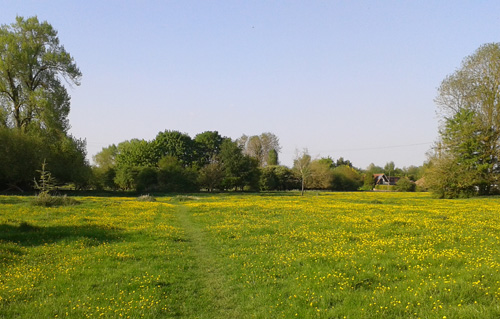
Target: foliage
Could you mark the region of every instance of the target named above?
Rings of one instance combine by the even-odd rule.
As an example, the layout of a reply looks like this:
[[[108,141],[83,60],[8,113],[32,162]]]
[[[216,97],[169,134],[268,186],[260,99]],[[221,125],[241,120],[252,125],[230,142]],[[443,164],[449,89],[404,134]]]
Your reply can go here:
[[[432,166],[427,170],[426,181],[431,189],[438,197],[452,197],[494,194],[498,192],[500,168],[500,89],[498,83],[500,83],[500,44],[496,43],[482,45],[473,55],[464,59],[461,68],[454,73],[446,77],[441,84],[436,102],[442,114],[440,133],[440,139],[435,148],[431,158]]]
[[[195,158],[196,145],[189,135],[176,131],[164,130],[166,131],[158,133],[155,139],[152,143],[152,147],[154,151],[156,162],[159,160],[168,156],[177,158],[180,164],[185,167],[192,165]],[[214,141],[215,145],[218,142]]]
[[[279,164],[278,155],[278,153],[276,149],[272,149],[268,152],[267,161],[267,165],[270,166],[275,166]]]
[[[137,198],[138,201],[143,202],[156,202],[157,200],[154,196],[147,194],[146,195],[142,195]]]
[[[211,162],[202,167],[199,171],[198,176],[198,182],[201,187],[206,188],[210,192],[211,192],[217,189],[221,189],[225,174],[223,165],[215,157]]]
[[[311,157],[308,153],[307,149],[305,149],[301,152],[296,151],[296,156],[295,156],[293,169],[300,181],[301,195],[304,195],[304,191],[308,185],[310,181],[311,175],[312,174],[311,169]]]
[[[195,136],[194,141],[196,148],[196,155],[195,155],[198,167],[202,167],[210,163],[219,155],[222,143],[226,138],[222,137],[217,131],[206,131]]]
[[[277,165],[277,155],[281,149],[278,137],[272,133],[267,132],[260,135],[248,136],[244,135],[237,140],[237,144],[242,148],[244,154],[252,157],[257,160],[259,166],[262,167],[269,165]]]
[[[395,191],[395,185],[375,185],[374,189],[380,191]]]
[[[123,166],[134,167],[152,167],[156,166],[158,159],[157,157],[154,143],[143,140],[135,139],[130,140],[122,142],[118,144],[114,158],[116,165],[115,165],[118,169]],[[108,152],[107,148],[106,150],[101,151],[98,155],[102,154],[103,157],[107,156],[102,152]],[[110,150],[109,152],[113,152],[113,146],[109,146]],[[112,162],[112,159],[107,159],[107,161]]]
[[[74,205],[78,203],[75,199],[66,196],[52,195],[51,193],[55,188],[55,180],[52,176],[50,172],[46,169],[47,165],[45,161],[43,161],[41,170],[36,171],[40,174],[39,182],[35,180],[35,189],[39,190],[39,192],[34,198],[32,202],[33,205],[38,206],[50,207],[53,206],[65,206]]]
[[[343,166],[347,166],[352,168],[353,165],[352,164],[349,160],[346,160],[342,157],[341,157],[336,161],[335,166],[336,167]]]
[[[359,189],[363,184],[363,180],[361,175],[353,168],[349,166],[337,166],[333,171],[333,175],[332,190],[337,191],[355,191]]]
[[[415,182],[416,181],[422,177],[423,175],[424,168],[421,166],[417,167],[417,166],[412,165],[408,167],[404,167],[402,170],[403,175],[409,178],[410,180]]]
[[[406,177],[403,177],[396,182],[395,189],[396,191],[405,192],[414,192],[416,189],[416,184]]]
[[[382,167],[378,166],[377,166],[373,163],[371,163],[366,169],[366,171],[371,173],[374,174],[382,174],[384,173],[384,169]]]
[[[260,180],[260,189],[266,191],[284,191],[288,190],[297,189],[299,185],[295,176],[294,172],[290,169],[284,166],[274,165],[270,165],[261,169]]]
[[[327,159],[321,159],[319,160],[313,160],[310,164],[310,173],[311,171],[310,181],[307,187],[310,189],[332,189],[332,183],[334,179],[333,173],[332,166]]]
[[[137,176],[139,175],[140,169],[139,167],[135,166],[122,165],[116,169],[116,175],[115,173],[114,183],[122,190],[128,191],[137,189]]]
[[[62,82],[63,78],[69,84],[79,85],[81,74],[73,59],[59,42],[56,31],[46,22],[41,22],[35,17],[27,18],[17,17],[14,24],[0,26],[0,140],[7,139],[0,144],[2,165],[9,162],[8,173],[0,174],[0,185],[19,190],[29,187],[28,181],[35,177],[37,168],[41,165],[43,159],[47,159],[53,176],[61,183],[73,183],[78,188],[85,187],[91,174],[90,168],[86,160],[85,141],[77,139],[68,134],[69,125],[68,116],[70,109],[70,98]]]
[[[47,150],[41,137],[36,136],[31,136],[23,133],[18,130],[13,130],[6,128],[0,128],[0,190],[9,189],[29,189],[44,158],[48,156]]]
[[[158,170],[155,168],[148,167],[144,167],[140,169],[136,179],[136,190],[140,192],[149,191],[153,191],[158,189]]]
[[[159,190],[166,192],[189,192],[198,191],[199,187],[197,183],[198,176],[195,169],[183,167],[180,161],[175,156],[164,156],[158,164],[159,168],[158,177]]]
[[[115,167],[116,163],[116,156],[118,152],[118,147],[114,144],[111,145],[106,147],[103,147],[101,151],[92,157],[97,167],[102,168],[100,169],[106,170]]]
[[[225,189],[234,189],[245,190],[245,188],[251,190],[259,190],[259,176],[258,163],[256,159],[242,153],[242,149],[237,144],[237,143],[230,140],[224,140],[221,147],[220,159],[224,168],[225,177],[224,178],[222,184]]]
[[[368,172],[365,173],[363,179],[363,186],[359,189],[365,191],[370,191],[374,189],[375,183],[374,177],[372,173],[368,171]]]
[[[27,131],[34,128],[66,132],[69,127],[67,118],[69,111],[69,96],[61,81],[62,77],[69,83],[79,85],[81,74],[73,59],[59,42],[56,31],[48,22],[39,22],[38,17],[25,18],[17,17],[16,22],[10,25],[1,25],[0,30],[0,103],[3,114],[7,116],[1,124]]]
[[[40,175],[39,181],[34,180],[35,185],[35,189],[39,190],[41,195],[42,194],[49,194],[55,187],[55,181],[51,174],[47,169],[46,171],[46,162],[45,160],[43,161],[41,170],[37,170],[37,171]]]
[[[69,197],[66,195],[54,195],[42,193],[40,193],[34,197],[33,202],[32,200],[32,205],[37,206],[49,207],[62,206],[71,206],[79,204],[79,203],[76,199]]]

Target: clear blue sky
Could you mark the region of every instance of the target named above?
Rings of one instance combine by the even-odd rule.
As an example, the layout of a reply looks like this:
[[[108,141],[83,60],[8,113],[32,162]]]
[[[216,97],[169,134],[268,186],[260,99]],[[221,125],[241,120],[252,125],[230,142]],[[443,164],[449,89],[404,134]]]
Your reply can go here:
[[[81,86],[69,89],[72,100],[70,119],[72,135],[86,139],[89,158],[108,145],[133,138],[152,140],[160,130],[178,130],[193,136],[207,130],[214,130],[234,139],[244,134],[251,135],[270,131],[279,137],[282,148],[280,163],[291,166],[296,149],[307,148],[312,156],[344,157],[363,169],[372,162],[381,166],[391,160],[399,167],[422,164],[431,145],[438,135],[438,123],[434,101],[440,81],[459,67],[463,58],[473,53],[481,44],[500,41],[500,1],[140,1],[3,1],[0,5],[0,24],[11,24],[17,15],[26,17],[36,15],[52,24],[59,33],[60,41],[75,59],[83,74]]]

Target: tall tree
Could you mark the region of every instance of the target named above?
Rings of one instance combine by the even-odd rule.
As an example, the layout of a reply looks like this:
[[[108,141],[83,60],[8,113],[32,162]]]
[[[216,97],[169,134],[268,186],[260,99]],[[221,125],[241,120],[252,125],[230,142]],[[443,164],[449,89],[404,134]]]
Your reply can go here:
[[[166,131],[158,133],[153,143],[153,147],[157,157],[157,161],[166,156],[172,156],[177,158],[182,166],[189,166],[193,163],[195,151],[195,144],[189,135],[182,133],[178,131],[172,131],[166,130]]]
[[[135,139],[130,140],[119,143],[116,149],[115,154],[114,160],[117,168],[128,166],[126,167],[151,167],[156,166],[158,162],[155,151],[153,143],[143,140]]]
[[[0,26],[0,128],[25,134],[27,138],[11,135],[23,142],[18,146],[36,145],[36,155],[30,161],[37,159],[39,168],[46,159],[48,168],[59,183],[72,182],[82,187],[90,177],[90,169],[85,157],[86,142],[75,138],[68,134],[69,125],[68,116],[70,109],[70,98],[64,84],[80,85],[81,73],[73,59],[60,43],[55,30],[46,22],[41,22],[35,17],[27,18],[17,17],[14,24]],[[7,184],[27,186],[22,180],[28,175],[35,177],[36,171],[23,165],[20,158],[14,158],[14,166],[10,170],[24,173],[16,177],[10,174]],[[30,154],[33,150],[24,149],[23,153]],[[33,143],[23,143],[32,138]]]
[[[221,146],[220,159],[224,168],[225,177],[223,183],[226,188],[233,188],[242,190],[247,187],[253,190],[258,189],[259,177],[258,163],[256,159],[242,153],[242,150],[237,143],[228,139],[223,142]]]
[[[439,88],[436,100],[441,116],[440,139],[436,145],[434,154],[431,158],[432,165],[428,170],[426,181],[435,193],[442,197],[454,197],[462,195],[479,194],[491,194],[498,191],[500,168],[500,43],[491,43],[483,45],[477,49],[475,53],[465,58],[460,69],[445,78]],[[447,175],[437,179],[437,172]]]
[[[107,147],[103,147],[101,151],[92,157],[94,161],[97,166],[103,169],[109,169],[114,167],[116,163],[115,159],[118,151],[118,147],[114,144],[112,144]]]
[[[66,132],[69,126],[67,117],[70,109],[69,96],[60,79],[64,79],[68,84],[80,85],[81,73],[73,59],[59,42],[56,31],[48,22],[39,22],[38,17],[25,18],[17,17],[16,22],[10,25],[1,25],[0,32],[0,124],[9,127],[14,127],[26,131],[33,127],[56,130]]]
[[[258,161],[260,168],[268,165],[273,165],[275,159],[271,151],[275,151],[277,155],[281,149],[278,137],[272,133],[267,132],[260,135],[248,136],[244,135],[237,140],[237,144],[242,148],[244,154],[248,155],[254,158]],[[271,157],[268,156],[271,154]]]
[[[195,136],[194,141],[196,145],[196,160],[199,167],[202,167],[214,161],[212,161],[220,152],[221,145],[225,138],[220,135],[217,131],[206,131]]]
[[[275,149],[271,149],[268,154],[267,161],[267,165],[270,166],[275,166],[279,164],[278,153]]]
[[[311,181],[309,187],[313,189],[331,189],[332,185],[333,178],[332,165],[329,158],[324,158],[320,159],[314,160],[310,163]]]

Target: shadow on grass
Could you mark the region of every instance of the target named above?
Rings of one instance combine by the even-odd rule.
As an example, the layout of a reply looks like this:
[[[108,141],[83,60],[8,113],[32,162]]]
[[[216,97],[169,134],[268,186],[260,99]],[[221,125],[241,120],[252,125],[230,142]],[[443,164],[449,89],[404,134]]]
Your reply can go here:
[[[28,203],[26,198],[25,197],[17,196],[0,196],[0,205],[3,204],[17,204]]]
[[[80,241],[85,247],[98,246],[104,243],[115,241],[121,238],[119,229],[112,229],[95,226],[58,226],[40,227],[31,225],[23,221],[19,226],[8,224],[0,224],[0,241],[16,243],[22,246],[36,246],[61,242],[67,242]]]

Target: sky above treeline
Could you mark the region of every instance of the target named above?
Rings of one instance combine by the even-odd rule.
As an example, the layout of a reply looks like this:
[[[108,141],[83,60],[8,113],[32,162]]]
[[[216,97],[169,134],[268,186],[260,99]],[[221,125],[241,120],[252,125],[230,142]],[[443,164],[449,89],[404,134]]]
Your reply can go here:
[[[14,23],[16,15],[27,17],[36,15],[41,21],[48,21],[58,32],[60,41],[74,58],[83,74],[81,86],[68,88],[72,99],[70,117],[71,135],[86,139],[89,159],[104,147],[134,138],[153,140],[159,131],[178,130],[194,137],[197,133],[216,130],[222,135],[235,139],[243,134],[256,135],[270,131],[279,137],[281,146],[280,163],[291,167],[296,151],[307,148],[312,157],[348,158],[356,167],[365,168],[371,163],[381,166],[392,160],[399,167],[422,164],[438,135],[438,118],[434,101],[440,81],[460,67],[462,60],[483,44],[500,41],[500,1],[180,1],[8,1],[1,1],[0,24]]]

